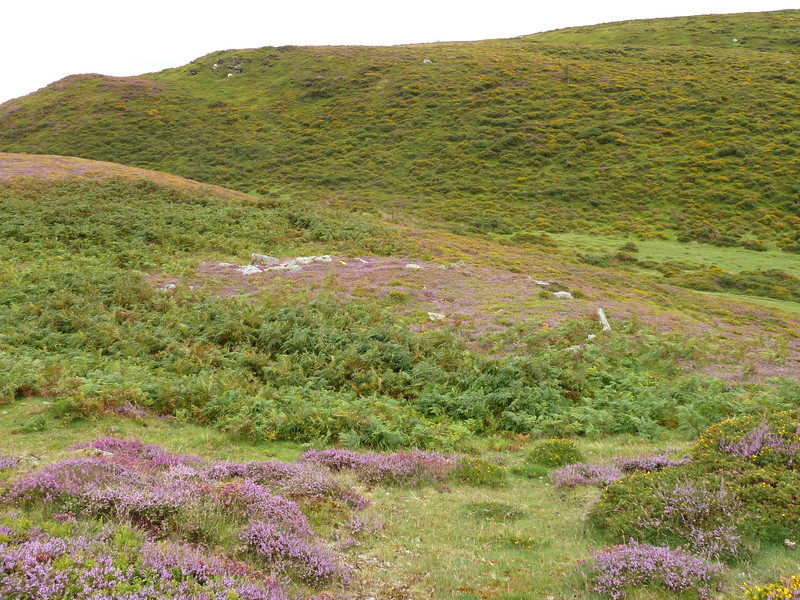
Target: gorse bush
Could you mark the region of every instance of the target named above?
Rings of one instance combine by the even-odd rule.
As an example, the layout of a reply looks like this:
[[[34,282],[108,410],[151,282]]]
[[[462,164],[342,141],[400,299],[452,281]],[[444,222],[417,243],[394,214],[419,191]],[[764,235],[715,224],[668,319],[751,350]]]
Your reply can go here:
[[[745,556],[760,542],[782,542],[785,538],[794,539],[800,534],[800,513],[797,509],[800,492],[797,464],[800,412],[790,411],[767,417],[745,416],[727,420],[709,428],[692,450],[693,461],[675,465],[666,469],[629,475],[608,486],[591,512],[592,521],[617,538],[635,537],[641,541],[682,545],[702,554],[730,561]]]
[[[745,586],[745,596],[746,600],[795,600],[800,597],[800,574],[787,577],[778,583],[772,583],[762,586]]]
[[[490,460],[480,457],[463,457],[458,459],[456,467],[453,471],[453,477],[456,481],[467,484],[477,486],[504,487],[507,483],[508,470],[505,467]]]
[[[526,462],[537,464],[550,467],[558,467],[581,461],[583,457],[581,453],[572,440],[560,439],[551,439],[536,442],[526,458]]]

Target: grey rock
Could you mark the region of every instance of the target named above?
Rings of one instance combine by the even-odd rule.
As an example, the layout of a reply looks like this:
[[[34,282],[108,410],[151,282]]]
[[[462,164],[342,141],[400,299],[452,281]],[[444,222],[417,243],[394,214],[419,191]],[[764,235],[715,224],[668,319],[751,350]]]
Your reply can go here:
[[[264,265],[275,265],[281,262],[277,258],[267,255],[255,253],[252,253],[250,257],[252,262],[257,262]]]

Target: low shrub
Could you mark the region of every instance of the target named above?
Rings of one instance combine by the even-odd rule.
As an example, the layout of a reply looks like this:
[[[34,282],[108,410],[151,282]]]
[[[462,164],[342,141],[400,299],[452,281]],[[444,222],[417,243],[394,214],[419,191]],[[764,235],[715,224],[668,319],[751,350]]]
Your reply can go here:
[[[535,444],[526,458],[526,462],[537,464],[549,467],[558,467],[574,463],[580,462],[583,457],[580,451],[575,445],[574,441],[565,439],[551,439],[539,441]]]
[[[446,455],[416,451],[395,453],[386,455],[370,453],[361,453],[337,449],[329,449],[321,451],[310,450],[303,454],[300,461],[324,465],[334,471],[352,471],[360,481],[370,484],[421,486],[445,482],[449,473],[459,466],[453,458]]]
[[[452,476],[455,481],[475,486],[485,486],[504,487],[507,483],[508,472],[506,468],[492,461],[479,457],[463,457],[457,460]]]
[[[710,427],[692,449],[692,461],[684,461],[662,470],[633,473],[608,486],[591,512],[591,520],[619,540],[631,537],[654,543],[680,544],[702,553],[725,560],[732,560],[748,554],[758,542],[777,542],[800,535],[800,470],[797,463],[800,450],[800,411],[795,410],[768,416],[745,416],[726,420]]]
[[[764,586],[750,586],[745,583],[745,600],[796,600],[800,599],[800,575],[793,575],[786,578],[777,583],[771,583]]]
[[[551,473],[551,480],[557,489],[568,488],[572,488],[581,485],[593,485],[605,487],[618,480],[622,477],[623,473],[621,469],[613,465],[603,465],[587,463],[579,463],[566,466]]]
[[[655,586],[676,594],[690,591],[696,593],[700,600],[710,600],[718,588],[723,568],[719,563],[693,556],[687,550],[642,544],[630,539],[626,544],[610,547],[595,553],[592,577],[594,591],[617,600],[624,597],[630,588],[642,586]]]
[[[243,564],[210,554],[206,549],[175,542],[145,542],[137,552],[108,540],[104,536],[63,539],[33,532],[23,532],[0,545],[3,568],[0,572],[0,594],[6,600],[26,600],[30,598],[81,598],[87,600],[101,600],[109,598],[135,598],[139,600],[162,600],[168,598],[227,598],[231,600],[288,600],[289,596],[280,583],[257,573]]]

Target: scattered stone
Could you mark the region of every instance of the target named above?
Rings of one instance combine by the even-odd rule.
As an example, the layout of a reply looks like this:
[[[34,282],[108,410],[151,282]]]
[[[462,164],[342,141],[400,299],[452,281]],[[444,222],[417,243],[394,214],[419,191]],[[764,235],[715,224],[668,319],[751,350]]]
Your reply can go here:
[[[423,60],[423,64],[432,64],[432,62],[431,60],[426,58],[426,59]]]
[[[414,263],[408,263],[410,264],[406,264],[404,268],[409,269],[415,270],[419,270],[423,268],[419,265]]]
[[[347,262],[339,260],[341,261],[338,262],[342,265],[346,266],[347,264]]]
[[[787,538],[787,539],[784,540],[784,546],[788,549],[792,550],[796,549],[797,545],[797,543]]]
[[[739,39],[738,38],[734,38],[731,40],[735,43],[738,43],[739,41]]]
[[[569,292],[565,291],[556,291],[558,292],[553,292],[553,296],[556,298],[561,299],[573,299],[573,295]]]
[[[598,308],[597,311],[598,316],[602,324],[602,329],[604,332],[611,331],[611,328],[604,311],[602,308]]]
[[[245,275],[250,275],[258,273],[262,271],[262,268],[256,265],[246,265],[235,269],[239,272]]]
[[[578,353],[581,347],[579,345],[576,345],[568,347],[565,350],[573,353]]]
[[[590,341],[594,340],[596,338],[596,334],[588,334],[587,336],[587,340]]]
[[[198,74],[200,72],[197,70],[192,69],[194,70],[190,70],[190,75],[192,75],[193,76]]]
[[[364,264],[370,264],[369,261],[365,260],[361,258],[358,258],[358,260]]]
[[[227,76],[229,78],[233,77],[235,75],[232,73],[228,73]]]
[[[222,262],[217,264],[219,265],[217,266],[225,267],[229,267],[236,266],[235,264],[231,263]]]
[[[428,312],[427,314],[431,322],[432,321],[440,321],[445,319],[446,317],[444,314],[440,313],[432,312]]]
[[[268,255],[253,253],[250,256],[252,262],[257,262],[264,265],[274,265],[280,262],[277,258]]]
[[[538,280],[534,280],[534,282],[536,285],[545,287],[550,285],[550,282],[542,281]]]
[[[177,287],[176,284],[170,283],[166,284],[165,284],[158,288],[159,290],[163,291],[167,291],[175,289]]]
[[[331,262],[332,258],[328,255],[324,255],[320,256],[314,256],[298,257],[293,261],[289,261],[298,264],[305,265],[310,264],[314,262]]]

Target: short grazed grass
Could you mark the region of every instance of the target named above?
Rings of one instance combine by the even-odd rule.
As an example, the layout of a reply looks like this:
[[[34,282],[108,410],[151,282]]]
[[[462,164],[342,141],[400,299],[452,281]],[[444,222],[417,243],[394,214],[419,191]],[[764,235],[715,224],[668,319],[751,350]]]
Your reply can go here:
[[[578,233],[557,233],[550,235],[562,249],[570,249],[582,253],[606,253],[619,251],[624,244],[632,242],[638,247],[637,258],[661,263],[683,261],[697,265],[720,267],[725,270],[735,272],[749,270],[760,270],[775,269],[800,276],[800,255],[794,254],[772,249],[763,252],[731,247],[727,248],[698,242],[684,243],[672,240],[641,240],[629,237],[617,236],[596,236]]]
[[[790,313],[800,313],[800,303],[792,301],[784,301],[776,299],[730,293],[701,291],[704,294],[720,298],[724,298],[741,302],[746,302],[770,308],[778,309]]]

